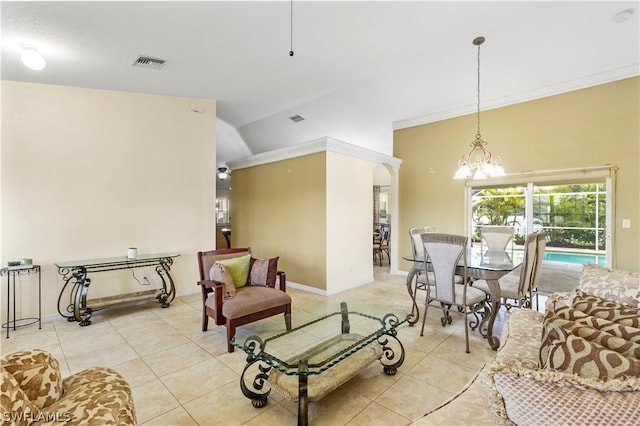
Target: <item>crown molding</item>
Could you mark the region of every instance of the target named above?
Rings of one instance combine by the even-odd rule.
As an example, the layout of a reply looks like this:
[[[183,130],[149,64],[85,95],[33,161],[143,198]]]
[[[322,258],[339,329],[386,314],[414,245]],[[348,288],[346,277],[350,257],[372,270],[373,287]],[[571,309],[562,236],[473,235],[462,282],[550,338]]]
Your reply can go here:
[[[329,151],[380,164],[386,163],[390,165],[394,168],[399,168],[403,160],[382,153],[351,144],[329,137],[323,137],[303,143],[257,154],[247,157],[227,162],[227,164],[232,170],[236,170],[270,163],[316,153]]]
[[[576,79],[533,90],[483,102],[484,107],[483,111],[494,109],[531,101],[560,94],[583,89],[628,78],[636,77],[640,75],[637,63],[636,65],[624,67],[602,73],[589,76],[580,79]],[[466,106],[447,110],[394,122],[392,127],[394,131],[458,117],[476,112],[476,106],[468,105]]]

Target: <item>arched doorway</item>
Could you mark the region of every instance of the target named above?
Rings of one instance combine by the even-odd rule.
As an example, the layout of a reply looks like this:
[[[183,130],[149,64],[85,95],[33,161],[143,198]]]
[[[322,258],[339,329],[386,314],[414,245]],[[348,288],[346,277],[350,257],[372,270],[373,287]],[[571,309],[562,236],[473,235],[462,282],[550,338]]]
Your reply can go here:
[[[397,273],[398,267],[397,253],[398,239],[397,229],[398,221],[398,204],[397,200],[398,188],[397,169],[388,163],[380,163],[374,169],[373,182],[374,186],[373,195],[373,220],[374,228],[383,226],[390,230],[389,249],[390,258],[388,264],[390,273]]]

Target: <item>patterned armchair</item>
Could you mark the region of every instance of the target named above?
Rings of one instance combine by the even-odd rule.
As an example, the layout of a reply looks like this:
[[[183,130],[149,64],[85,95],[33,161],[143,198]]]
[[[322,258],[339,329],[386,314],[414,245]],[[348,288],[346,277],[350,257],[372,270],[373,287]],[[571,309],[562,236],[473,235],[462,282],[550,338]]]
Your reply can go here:
[[[90,424],[111,425],[136,425],[135,407],[130,386],[122,376],[113,369],[102,367],[92,367],[62,379],[58,361],[49,353],[40,349],[16,352],[2,357],[1,407],[3,424],[23,425],[40,424],[86,425]]]

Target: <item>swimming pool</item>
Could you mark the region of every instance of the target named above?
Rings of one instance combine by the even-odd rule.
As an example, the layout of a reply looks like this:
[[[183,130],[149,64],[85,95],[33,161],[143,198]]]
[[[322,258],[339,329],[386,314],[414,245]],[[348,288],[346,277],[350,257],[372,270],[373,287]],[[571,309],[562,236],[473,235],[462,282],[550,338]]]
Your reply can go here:
[[[584,264],[589,262],[597,264],[601,266],[606,266],[606,255],[589,254],[566,252],[556,252],[546,251],[543,259],[549,261],[569,263],[578,264]]]

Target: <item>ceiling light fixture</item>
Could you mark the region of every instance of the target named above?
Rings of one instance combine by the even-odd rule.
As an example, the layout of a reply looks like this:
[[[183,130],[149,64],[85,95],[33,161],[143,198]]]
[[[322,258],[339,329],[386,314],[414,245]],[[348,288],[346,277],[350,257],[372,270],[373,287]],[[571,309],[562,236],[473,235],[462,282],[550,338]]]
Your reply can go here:
[[[38,51],[37,47],[30,45],[20,45],[22,51],[20,57],[24,65],[30,69],[35,70],[41,70],[45,67],[46,63],[44,58]]]
[[[483,179],[490,177],[504,176],[504,170],[501,164],[501,160],[499,156],[493,156],[486,148],[487,143],[482,138],[480,132],[480,45],[485,41],[485,37],[478,37],[473,40],[473,44],[478,46],[477,65],[477,73],[478,77],[477,90],[477,132],[474,140],[470,145],[472,149],[469,153],[462,156],[458,163],[459,167],[455,174],[454,179],[465,179],[471,177],[474,179]]]
[[[231,172],[231,170],[226,167],[219,167],[217,170],[217,175],[220,180],[224,180],[228,178]]]

